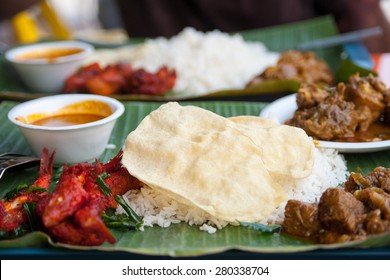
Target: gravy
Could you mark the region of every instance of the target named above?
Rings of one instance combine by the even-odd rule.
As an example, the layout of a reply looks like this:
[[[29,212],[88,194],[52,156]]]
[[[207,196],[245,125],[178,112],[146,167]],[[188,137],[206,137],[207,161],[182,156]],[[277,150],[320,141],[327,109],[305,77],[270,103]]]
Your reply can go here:
[[[45,118],[39,119],[30,123],[30,124],[35,125],[41,126],[56,127],[83,124],[92,122],[97,121],[104,118],[105,116],[93,114],[68,114],[64,115],[60,115],[50,116]]]
[[[370,142],[379,141],[390,140],[390,125],[379,121],[377,122],[372,123],[366,131],[356,131],[354,137],[342,138],[332,140],[332,141],[343,142]]]
[[[46,48],[48,49],[44,49],[27,52],[17,57],[18,60],[27,60],[44,59],[48,60],[50,62],[54,62],[57,58],[71,55],[75,54],[80,53],[84,50],[80,48]]]
[[[44,126],[57,127],[82,124],[93,122],[107,117],[112,114],[112,109],[107,103],[99,101],[93,100],[83,100],[85,101],[77,102],[65,106],[54,112],[48,113],[42,112],[34,113],[24,117],[20,116],[16,118],[18,120],[24,123],[29,124],[40,126]]]

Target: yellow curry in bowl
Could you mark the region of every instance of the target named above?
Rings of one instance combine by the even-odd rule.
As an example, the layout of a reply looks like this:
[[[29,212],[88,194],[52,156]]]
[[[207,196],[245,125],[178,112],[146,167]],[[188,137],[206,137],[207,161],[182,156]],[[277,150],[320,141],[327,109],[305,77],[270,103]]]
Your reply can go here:
[[[17,119],[23,123],[28,124],[40,126],[58,127],[65,126],[76,125],[88,123],[100,120],[107,117],[112,114],[112,110],[110,106],[106,103],[101,101],[91,100],[85,100],[83,101],[74,103],[66,106],[56,111],[48,113],[46,112],[33,113],[25,117],[18,116]]]
[[[36,50],[32,50],[17,56],[16,59],[17,60],[25,61],[28,60],[44,59],[48,61],[49,62],[55,62],[55,60],[61,57],[63,57],[80,53],[84,51],[83,49],[79,48],[69,47],[65,47],[67,48],[49,48]]]

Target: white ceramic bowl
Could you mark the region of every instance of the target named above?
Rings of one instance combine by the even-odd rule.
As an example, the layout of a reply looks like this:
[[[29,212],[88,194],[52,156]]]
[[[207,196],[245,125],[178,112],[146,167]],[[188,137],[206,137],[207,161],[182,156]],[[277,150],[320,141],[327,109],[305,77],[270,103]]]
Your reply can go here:
[[[125,109],[123,104],[117,100],[109,97],[89,94],[63,94],[44,97],[18,104],[9,111],[8,117],[11,122],[17,125],[33,151],[39,157],[44,147],[51,151],[56,150],[55,163],[57,165],[65,163],[69,164],[90,161],[96,159],[104,152],[117,119],[122,115]],[[17,118],[30,116],[35,113],[52,113],[57,111],[65,106],[85,100],[92,100],[101,101],[109,105],[112,111],[112,114],[102,119],[90,123],[56,127],[44,126],[28,124],[21,122]]]
[[[87,43],[78,41],[56,41],[54,42],[47,42],[21,46],[12,48],[5,53],[6,60],[11,63],[16,70],[23,82],[33,91],[47,93],[59,93],[63,87],[65,79],[76,71],[82,64],[84,59],[90,56],[94,50],[93,46]],[[20,59],[20,57],[29,53],[40,52],[51,49],[66,49],[75,48],[82,50],[80,52],[73,54],[58,57],[54,59],[47,59],[43,58],[37,59]]]

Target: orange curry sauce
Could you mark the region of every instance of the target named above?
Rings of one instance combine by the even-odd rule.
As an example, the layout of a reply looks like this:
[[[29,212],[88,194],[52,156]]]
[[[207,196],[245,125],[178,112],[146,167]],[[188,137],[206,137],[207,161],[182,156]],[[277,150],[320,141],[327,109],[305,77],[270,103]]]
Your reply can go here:
[[[376,122],[372,123],[366,131],[356,131],[354,136],[352,137],[335,139],[331,141],[344,142],[370,142],[379,141],[390,140],[390,125],[377,121],[379,122]]]
[[[20,60],[26,60],[45,59],[49,61],[49,62],[53,62],[58,58],[75,54],[80,53],[84,50],[80,48],[48,48],[46,49],[36,50],[24,53],[24,54],[18,56],[17,59]]]
[[[41,126],[56,127],[73,125],[89,123],[92,122],[97,121],[104,118],[105,117],[101,115],[91,114],[68,114],[64,115],[57,115],[39,119],[30,123],[30,124],[35,125]]]
[[[107,117],[112,114],[112,110],[110,106],[104,102],[92,100],[83,100],[85,101],[78,102],[65,106],[60,109],[53,112],[44,112],[34,113],[29,115],[25,117],[20,116],[16,119],[24,123],[29,124],[40,126],[58,127],[65,126],[83,124],[93,122]]]

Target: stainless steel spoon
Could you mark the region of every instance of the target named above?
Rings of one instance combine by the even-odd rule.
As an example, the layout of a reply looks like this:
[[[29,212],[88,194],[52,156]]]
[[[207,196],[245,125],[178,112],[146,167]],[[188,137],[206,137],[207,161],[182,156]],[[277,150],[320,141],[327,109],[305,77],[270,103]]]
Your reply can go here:
[[[3,153],[5,154],[0,154],[0,180],[6,170],[10,169],[23,168],[32,167],[30,166],[38,165],[40,162],[40,158],[36,157],[29,156],[13,153]]]

